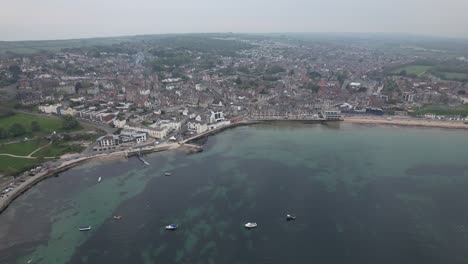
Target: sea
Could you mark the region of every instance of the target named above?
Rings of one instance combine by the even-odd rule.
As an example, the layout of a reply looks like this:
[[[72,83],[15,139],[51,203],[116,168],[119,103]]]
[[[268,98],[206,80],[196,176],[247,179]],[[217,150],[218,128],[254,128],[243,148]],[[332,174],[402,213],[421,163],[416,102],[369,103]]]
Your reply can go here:
[[[393,264],[433,264],[468,263],[468,131],[336,123],[324,124],[303,124],[286,122],[234,128],[210,137],[203,142],[203,152],[191,154],[178,150],[150,154],[143,156],[151,165],[145,165],[137,158],[84,164],[41,182],[14,201],[0,216],[0,263],[81,264],[150,264],[183,263],[194,264],[289,263],[362,264],[366,263]],[[247,230],[243,225],[248,222],[258,223],[257,228]],[[174,231],[164,230],[168,224],[177,224],[179,228]],[[296,221],[286,221],[286,214],[296,215]],[[91,230],[84,232],[78,229],[84,226],[92,226]],[[112,216],[123,216],[119,221]]]

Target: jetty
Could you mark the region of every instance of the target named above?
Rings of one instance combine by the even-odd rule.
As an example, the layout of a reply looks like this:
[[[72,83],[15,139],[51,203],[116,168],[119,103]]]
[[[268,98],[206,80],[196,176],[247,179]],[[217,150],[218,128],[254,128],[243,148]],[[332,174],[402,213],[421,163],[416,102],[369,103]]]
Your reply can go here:
[[[140,152],[137,157],[138,157],[139,160],[143,163],[148,166],[151,164],[149,163],[145,160],[141,154]]]

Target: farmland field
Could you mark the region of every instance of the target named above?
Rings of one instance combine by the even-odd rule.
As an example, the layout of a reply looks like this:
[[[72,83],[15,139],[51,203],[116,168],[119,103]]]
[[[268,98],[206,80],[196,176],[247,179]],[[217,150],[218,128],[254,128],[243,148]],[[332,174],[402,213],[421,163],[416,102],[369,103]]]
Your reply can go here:
[[[408,65],[396,69],[391,72],[393,73],[397,73],[397,74],[403,71],[406,71],[407,74],[410,74],[420,76],[424,75],[425,72],[433,67],[432,66],[418,65]]]

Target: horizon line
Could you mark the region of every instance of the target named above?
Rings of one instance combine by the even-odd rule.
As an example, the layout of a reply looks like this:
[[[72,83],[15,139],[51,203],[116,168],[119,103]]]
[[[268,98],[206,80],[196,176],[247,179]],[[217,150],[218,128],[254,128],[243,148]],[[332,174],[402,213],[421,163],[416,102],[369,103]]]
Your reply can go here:
[[[135,34],[121,35],[99,36],[80,37],[62,38],[40,39],[33,39],[11,40],[0,40],[0,43],[25,42],[58,41],[62,41],[85,40],[96,39],[119,38],[126,38],[146,36],[153,36],[176,35],[192,35],[215,34],[222,34],[245,35],[272,35],[279,34],[277,35],[286,34],[315,34],[338,35],[379,35],[408,36],[424,38],[429,38],[459,40],[463,40],[468,41],[468,37],[462,36],[447,36],[426,34],[422,33],[400,32],[338,32],[328,31],[330,32],[322,31],[309,31],[311,32],[303,31],[272,32],[235,32],[230,31],[226,32],[185,32],[163,33],[153,33]]]

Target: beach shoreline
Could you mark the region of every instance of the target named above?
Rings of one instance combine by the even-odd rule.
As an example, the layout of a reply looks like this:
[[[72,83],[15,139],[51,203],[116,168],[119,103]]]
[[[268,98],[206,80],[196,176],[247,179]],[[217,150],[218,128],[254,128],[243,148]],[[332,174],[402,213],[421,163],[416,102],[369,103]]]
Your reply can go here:
[[[459,129],[468,129],[468,124],[464,124],[463,122],[434,120],[423,119],[419,119],[406,117],[389,117],[392,119],[388,119],[387,117],[373,117],[352,116],[344,119],[343,123],[362,124],[390,125],[403,126],[421,127],[434,128]]]
[[[75,159],[62,162],[60,165],[53,169],[49,169],[38,173],[33,176],[28,176],[21,182],[19,182],[15,179],[3,185],[2,190],[10,184],[14,182],[17,184],[15,188],[9,192],[0,196],[0,214],[7,209],[10,204],[20,196],[38,183],[46,179],[72,168],[91,161],[110,161],[128,158],[128,150],[121,150],[111,153],[104,153],[91,156],[81,157]],[[195,147],[194,145],[190,145],[174,143],[169,144],[163,144],[153,148],[142,151],[140,152],[144,153],[161,152],[170,150],[183,149],[190,153]]]

